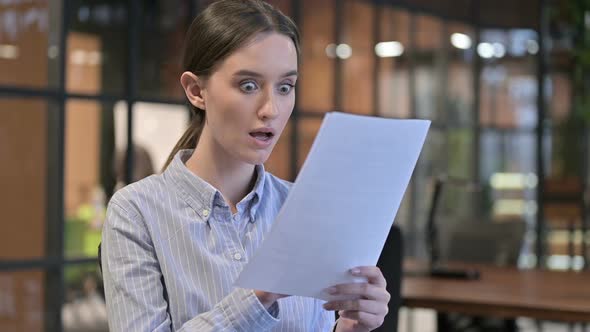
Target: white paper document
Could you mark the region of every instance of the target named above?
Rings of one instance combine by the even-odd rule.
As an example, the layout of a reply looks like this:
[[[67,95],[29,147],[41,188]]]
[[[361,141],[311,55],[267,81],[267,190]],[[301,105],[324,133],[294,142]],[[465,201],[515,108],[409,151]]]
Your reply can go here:
[[[335,298],[325,293],[325,289],[333,285],[361,281],[350,274],[349,269],[358,266],[374,266],[377,262],[424,143],[430,124],[428,120],[406,120],[388,119],[339,113],[327,113],[307,158],[294,184],[271,229],[266,235],[264,241],[242,271],[235,283],[237,287],[329,300]]]

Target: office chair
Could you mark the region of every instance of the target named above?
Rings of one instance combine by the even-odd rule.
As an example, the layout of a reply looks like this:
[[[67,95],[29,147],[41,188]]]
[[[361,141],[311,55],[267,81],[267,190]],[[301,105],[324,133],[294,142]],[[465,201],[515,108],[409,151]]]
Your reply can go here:
[[[478,185],[470,182],[454,180],[451,182],[443,177],[437,179],[433,196],[429,218],[428,229],[431,263],[431,273],[435,268],[443,271],[446,276],[458,275],[457,270],[450,273],[444,269],[444,265],[439,261],[448,261],[492,264],[502,266],[516,266],[526,229],[526,225],[523,219],[500,222],[493,222],[489,220],[465,220],[448,229],[443,233],[438,231],[435,221],[437,204],[441,195],[443,183],[447,182],[466,189],[466,191],[477,191],[481,190]],[[437,318],[440,326],[445,326],[448,331],[517,331],[515,319],[497,319],[450,313],[438,313]],[[480,274],[476,271],[460,271],[466,276],[471,275],[478,278]],[[440,264],[443,268],[437,268]]]
[[[514,219],[514,220],[499,222],[493,222],[485,220],[477,221],[468,221],[458,224],[449,231],[446,241],[447,242],[446,249],[442,255],[444,260],[465,262],[472,263],[483,263],[492,264],[500,266],[516,266],[517,264],[526,229],[526,225],[523,219]]]

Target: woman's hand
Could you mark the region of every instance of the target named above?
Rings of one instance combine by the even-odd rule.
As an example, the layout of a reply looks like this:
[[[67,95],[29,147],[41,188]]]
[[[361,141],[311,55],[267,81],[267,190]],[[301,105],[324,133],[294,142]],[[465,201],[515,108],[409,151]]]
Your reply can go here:
[[[378,267],[372,266],[354,268],[350,270],[351,274],[355,276],[363,276],[368,279],[368,283],[355,283],[338,285],[328,288],[328,293],[332,295],[356,295],[359,299],[351,300],[337,300],[328,302],[323,305],[326,310],[338,310],[340,318],[336,327],[336,332],[363,332],[370,331],[382,325],[384,318],[388,312],[388,304],[391,296],[386,289],[386,281]]]

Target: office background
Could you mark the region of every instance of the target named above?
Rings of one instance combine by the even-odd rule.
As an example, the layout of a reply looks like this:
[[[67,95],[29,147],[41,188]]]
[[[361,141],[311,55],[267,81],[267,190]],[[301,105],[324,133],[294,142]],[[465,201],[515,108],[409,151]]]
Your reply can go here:
[[[432,128],[395,222],[403,228],[407,256],[426,258],[426,227],[434,180],[443,175],[480,184],[477,194],[450,183],[445,186],[437,219],[441,231],[469,223],[496,223],[520,220],[527,226],[518,257],[518,266],[557,269],[585,269],[588,251],[587,210],[588,138],[583,95],[587,86],[588,64],[583,65],[590,14],[580,21],[575,14],[584,9],[584,1],[488,1],[466,0],[445,1],[269,0],[296,21],[302,33],[302,59],[295,111],[266,168],[280,177],[294,181],[326,111],[337,111],[396,118],[421,118],[433,120]],[[188,124],[189,116],[178,80],[184,34],[192,18],[210,1],[186,0],[0,0],[0,169],[0,331],[105,330],[105,312],[97,266],[97,250],[105,205],[112,193],[121,186],[160,171],[170,150]]]

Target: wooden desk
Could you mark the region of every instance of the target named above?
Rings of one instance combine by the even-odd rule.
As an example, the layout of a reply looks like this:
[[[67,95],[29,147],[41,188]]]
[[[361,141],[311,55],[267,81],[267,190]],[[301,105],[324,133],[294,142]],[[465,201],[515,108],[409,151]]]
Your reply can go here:
[[[402,283],[402,301],[404,306],[411,307],[429,308],[442,312],[454,312],[472,315],[503,317],[527,317],[545,320],[553,320],[577,322],[590,322],[590,272],[563,272],[532,270],[520,270],[513,268],[504,268],[473,264],[467,265],[459,265],[454,266],[465,266],[478,268],[481,274],[481,279],[472,281],[464,280],[440,279],[423,276],[404,276]],[[403,264],[407,270],[416,270],[417,264]]]

